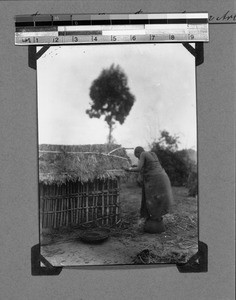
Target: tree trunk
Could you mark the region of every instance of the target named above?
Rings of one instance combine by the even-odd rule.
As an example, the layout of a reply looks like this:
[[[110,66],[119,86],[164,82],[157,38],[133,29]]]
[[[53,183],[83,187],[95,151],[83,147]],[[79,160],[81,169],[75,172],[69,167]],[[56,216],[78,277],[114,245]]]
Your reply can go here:
[[[113,125],[111,121],[108,125],[109,127],[108,142],[108,144],[111,144],[112,142],[112,137]]]

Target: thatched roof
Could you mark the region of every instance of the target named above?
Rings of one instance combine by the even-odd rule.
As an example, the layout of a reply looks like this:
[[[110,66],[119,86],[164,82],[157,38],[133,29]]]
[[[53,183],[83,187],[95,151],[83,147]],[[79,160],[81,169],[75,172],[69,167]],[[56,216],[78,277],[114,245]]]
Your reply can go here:
[[[116,144],[98,144],[78,145],[64,145],[44,144],[40,144],[39,146],[39,150],[42,151],[55,151],[74,152],[88,152],[103,153],[107,153],[107,154],[112,151],[116,156],[117,155],[127,157],[127,155],[125,149],[120,146],[122,145]],[[117,150],[113,152],[116,148]]]
[[[92,181],[96,178],[100,179],[121,177],[126,175],[122,167],[128,167],[130,163],[129,159],[124,149],[119,149],[109,154],[113,150],[121,147],[118,145],[75,145],[71,146],[53,145],[39,145],[39,181],[45,184],[54,184],[52,183],[61,184],[69,180],[74,181],[78,180],[82,182]]]

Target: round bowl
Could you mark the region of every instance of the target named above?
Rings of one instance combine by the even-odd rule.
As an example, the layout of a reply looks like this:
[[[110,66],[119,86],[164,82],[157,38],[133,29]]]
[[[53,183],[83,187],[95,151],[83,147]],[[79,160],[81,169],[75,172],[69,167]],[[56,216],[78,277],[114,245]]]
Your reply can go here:
[[[104,241],[109,238],[109,231],[102,229],[88,229],[90,230],[86,230],[79,234],[80,239],[84,242],[89,243],[100,243]]]

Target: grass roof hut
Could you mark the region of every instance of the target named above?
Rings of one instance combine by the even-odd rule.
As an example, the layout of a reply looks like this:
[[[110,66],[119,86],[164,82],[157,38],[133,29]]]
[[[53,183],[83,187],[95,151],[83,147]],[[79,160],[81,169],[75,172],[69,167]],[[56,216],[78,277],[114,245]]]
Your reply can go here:
[[[88,145],[74,146],[46,145],[44,144],[39,146],[39,183],[40,205],[40,218],[41,228],[58,228],[66,226],[71,226],[87,224],[91,223],[97,225],[113,225],[119,220],[120,214],[119,194],[120,192],[120,178],[125,176],[125,171],[121,168],[130,166],[130,162],[125,150],[118,145]]]

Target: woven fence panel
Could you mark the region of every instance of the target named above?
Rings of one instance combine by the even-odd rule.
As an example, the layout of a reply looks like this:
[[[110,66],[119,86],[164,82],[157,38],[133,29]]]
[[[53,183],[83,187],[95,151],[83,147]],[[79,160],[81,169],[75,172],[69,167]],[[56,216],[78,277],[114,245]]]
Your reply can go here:
[[[40,218],[41,228],[56,228],[81,225],[92,223],[95,225],[106,225],[110,226],[115,224],[119,221],[120,211],[119,195],[120,191],[118,180],[95,180],[95,181],[82,184],[79,182],[68,182],[60,186],[54,185],[48,185],[40,184]]]

